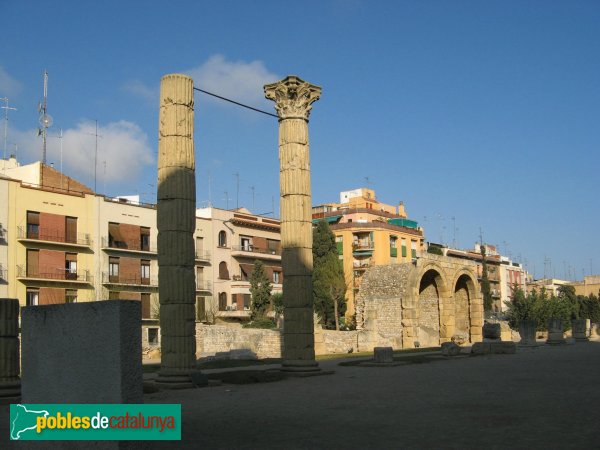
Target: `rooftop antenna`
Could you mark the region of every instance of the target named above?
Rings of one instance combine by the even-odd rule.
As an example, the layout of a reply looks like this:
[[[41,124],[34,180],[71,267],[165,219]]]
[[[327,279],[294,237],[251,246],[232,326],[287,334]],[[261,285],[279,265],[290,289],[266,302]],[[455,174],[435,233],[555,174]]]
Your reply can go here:
[[[105,159],[103,162],[103,194],[106,195],[106,171],[107,163]]]
[[[96,118],[95,123],[95,133],[85,133],[89,135],[95,136],[95,146],[94,167],[94,193],[98,192],[97,191],[97,167],[98,145],[98,137],[102,138],[102,136],[98,134],[98,122]]]
[[[252,211],[255,211],[255,186],[250,186],[250,190],[252,191]]]
[[[41,127],[38,131],[38,135],[42,135],[43,144],[42,149],[42,162],[45,166],[46,162],[47,136],[47,129],[52,125],[53,121],[52,117],[47,113],[47,104],[48,82],[48,73],[45,69],[44,74],[43,102],[43,103],[39,105],[38,110],[40,114],[39,123]]]
[[[239,209],[239,192],[240,176],[239,172],[237,172],[233,174],[236,178],[236,209]]]
[[[454,216],[450,219],[452,219],[453,225],[453,236],[452,247],[455,248],[456,248],[456,234],[457,232],[455,220],[456,222],[456,220]]]
[[[8,119],[8,110],[12,110],[16,111],[18,109],[11,107],[9,107],[9,99],[7,97],[1,98],[0,97],[0,101],[4,101],[6,105],[0,108],[5,109],[5,114],[4,135],[4,136],[3,159],[6,160],[7,144]]]
[[[366,185],[367,188],[370,188],[370,185],[374,184],[373,183],[368,176],[365,176],[364,178]]]
[[[225,194],[226,204],[226,209],[229,210],[229,198],[228,191],[225,191],[224,194]]]
[[[208,207],[212,207],[212,203],[211,184],[211,174],[209,169],[208,174],[208,194],[209,198],[208,203]]]

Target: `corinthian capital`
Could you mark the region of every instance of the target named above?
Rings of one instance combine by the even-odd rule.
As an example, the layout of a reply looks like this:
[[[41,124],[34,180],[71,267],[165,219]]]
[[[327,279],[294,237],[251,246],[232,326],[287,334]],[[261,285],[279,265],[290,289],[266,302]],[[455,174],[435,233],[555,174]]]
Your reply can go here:
[[[321,88],[304,81],[296,76],[291,75],[278,82],[264,86],[265,98],[275,101],[275,108],[280,119],[299,118],[308,120],[311,108],[311,104],[320,98]]]

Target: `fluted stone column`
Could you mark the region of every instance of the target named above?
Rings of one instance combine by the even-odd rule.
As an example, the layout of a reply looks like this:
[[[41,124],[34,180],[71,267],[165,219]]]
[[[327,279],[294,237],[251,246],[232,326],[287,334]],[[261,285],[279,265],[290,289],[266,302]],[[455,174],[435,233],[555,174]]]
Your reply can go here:
[[[17,397],[21,395],[20,365],[19,350],[19,326],[18,322],[19,312],[19,304],[18,299],[0,298],[0,397]]]
[[[195,367],[195,306],[194,249],[193,233],[195,228],[195,164],[193,134],[194,122],[193,80],[188,76],[170,73],[161,79],[160,100],[158,162],[158,198],[157,215],[160,315],[161,335],[161,367],[157,381],[164,387],[183,388],[192,386],[191,374]]]
[[[282,256],[284,305],[284,341],[282,369],[291,372],[312,372],[320,370],[315,360],[314,341],[312,275],[313,262],[312,251],[312,212],[308,128],[308,119],[312,103],[320,98],[321,88],[310,84],[295,76],[289,76],[278,82],[264,86],[266,98],[274,101],[279,120],[280,198]]]

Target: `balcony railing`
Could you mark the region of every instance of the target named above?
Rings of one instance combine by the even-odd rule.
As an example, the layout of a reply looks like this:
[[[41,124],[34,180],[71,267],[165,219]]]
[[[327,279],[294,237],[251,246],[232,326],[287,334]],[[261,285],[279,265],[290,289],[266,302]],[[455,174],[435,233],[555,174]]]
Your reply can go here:
[[[49,271],[47,270],[43,271],[33,270],[28,271],[26,267],[22,265],[17,265],[17,278],[40,279],[58,281],[65,281],[86,282],[90,283],[93,281],[89,271],[85,270],[77,271],[71,271],[66,269],[58,268]]]
[[[211,256],[209,251],[196,251],[195,254],[195,259],[198,261],[210,261]]]
[[[63,230],[51,230],[45,229],[41,230],[37,227],[28,226],[27,228],[20,226],[22,227],[17,227],[17,239],[27,239],[44,241],[70,245],[68,244],[87,246],[92,246],[92,241],[89,234],[83,233],[77,233],[73,236],[67,236]]]
[[[241,245],[237,246],[232,246],[232,251],[238,251],[251,253],[256,254],[272,255],[281,256],[281,249],[279,248],[276,249],[262,248],[251,245]]]
[[[102,282],[105,284],[119,284],[128,285],[151,286],[157,286],[158,284],[157,280],[152,278],[143,278],[139,276],[110,275],[108,272],[103,272],[102,277]]]
[[[365,269],[369,267],[370,267],[371,264],[370,261],[354,261],[353,264],[353,268],[356,269]]]
[[[370,240],[363,240],[361,241],[355,241],[352,246],[354,251],[361,250],[373,250],[374,248],[374,241]]]
[[[146,243],[140,240],[124,241],[115,241],[107,237],[102,237],[102,249],[112,249],[125,251],[142,252],[156,253],[157,251],[156,246],[146,245]]]
[[[207,280],[198,280],[196,283],[196,290],[199,291],[207,291],[212,292],[212,282]]]
[[[6,282],[7,280],[7,275],[8,271],[9,270],[0,268],[0,282]]]

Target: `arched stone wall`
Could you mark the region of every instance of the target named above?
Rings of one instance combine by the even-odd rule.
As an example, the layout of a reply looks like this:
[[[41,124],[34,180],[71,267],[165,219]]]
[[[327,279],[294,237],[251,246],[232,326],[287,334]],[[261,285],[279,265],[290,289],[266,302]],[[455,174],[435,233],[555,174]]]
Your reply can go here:
[[[481,327],[483,323],[483,311],[481,297],[477,282],[475,264],[441,256],[426,254],[418,258],[416,262],[383,266],[374,266],[365,273],[356,301],[356,313],[357,329],[362,331],[359,337],[361,349],[370,350],[374,346],[387,344],[395,347],[400,344],[404,348],[413,348],[417,340],[421,347],[438,345],[451,340],[453,335],[466,333],[466,338],[472,342],[481,341]]]

